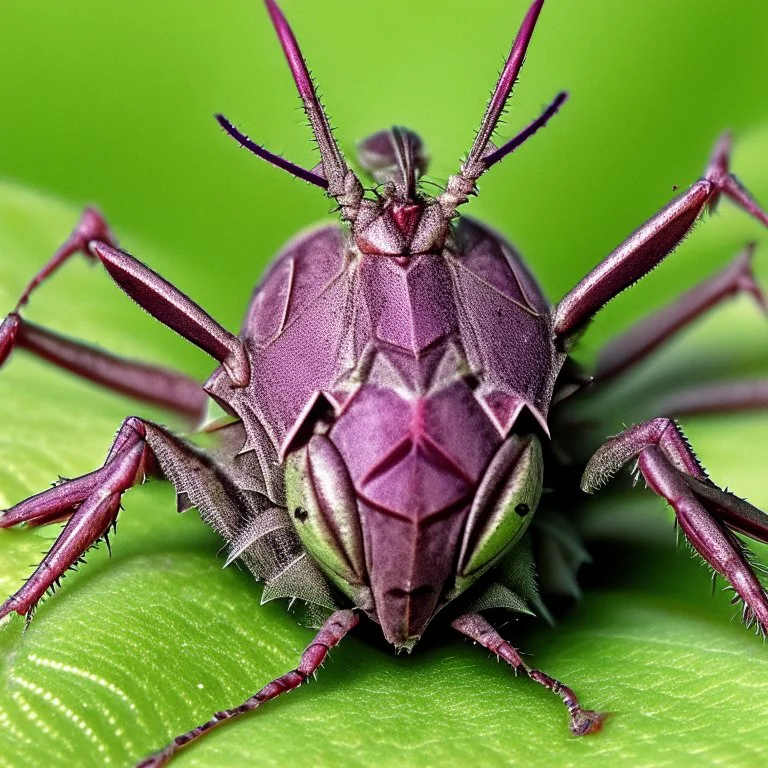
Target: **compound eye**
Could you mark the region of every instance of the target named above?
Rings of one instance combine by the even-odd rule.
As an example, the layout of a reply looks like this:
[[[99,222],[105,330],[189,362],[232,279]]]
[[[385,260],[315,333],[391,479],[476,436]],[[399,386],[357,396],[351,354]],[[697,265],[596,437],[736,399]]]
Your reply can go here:
[[[341,591],[357,601],[361,587],[367,580],[357,499],[345,461],[333,443],[326,435],[313,435],[306,445],[288,456],[285,466],[285,479],[287,502],[294,526],[304,547],[324,572]]]
[[[457,590],[465,589],[496,563],[519,541],[529,524],[540,498],[543,478],[543,467],[540,443],[534,435],[522,437],[512,434],[501,446],[487,468],[474,499],[465,533],[457,579]]]

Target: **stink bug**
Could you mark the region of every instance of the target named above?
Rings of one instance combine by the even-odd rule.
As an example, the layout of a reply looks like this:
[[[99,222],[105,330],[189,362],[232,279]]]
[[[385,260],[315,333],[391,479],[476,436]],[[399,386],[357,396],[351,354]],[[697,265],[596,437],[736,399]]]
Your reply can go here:
[[[564,364],[569,344],[598,305],[645,272],[683,236],[702,208],[724,192],[760,218],[765,218],[727,173],[725,147],[719,146],[704,178],[612,257],[622,279],[596,279],[569,292],[552,316],[516,253],[481,226],[453,216],[483,172],[521,142],[517,138],[497,149],[486,144],[515,76],[541,3],[532,6],[470,155],[444,191],[429,199],[415,188],[423,161],[418,137],[402,129],[376,135],[362,145],[361,164],[382,184],[376,196],[366,198],[341,160],[279,11],[269,5],[321,148],[323,166],[309,171],[283,162],[283,167],[335,196],[351,232],[345,241],[335,228],[299,241],[275,266],[253,302],[241,340],[230,335],[165,282],[116,249],[102,219],[90,211],[61,257],[78,246],[102,260],[116,281],[141,304],[223,362],[207,388],[238,420],[217,430],[222,442],[216,465],[152,424],[129,419],[99,476],[75,479],[9,511],[2,522],[49,522],[73,511],[70,535],[79,519],[98,538],[117,512],[120,492],[154,463],[174,481],[183,503],[196,503],[231,544],[231,551],[266,581],[265,595],[300,598],[316,612],[348,601],[381,625],[385,638],[396,647],[411,647],[434,615],[484,643],[523,671],[522,661],[481,619],[455,609],[528,605],[545,611],[530,580],[514,581],[501,564],[526,562],[535,530],[526,526],[545,517],[546,508],[536,509],[545,465],[559,468],[562,458],[547,451],[554,394],[585,397],[599,389]],[[707,483],[674,426],[656,419],[608,444],[587,467],[586,487],[639,451],[640,469],[657,491],[678,501],[681,525],[703,551],[710,559],[730,545],[732,570],[739,551],[718,519],[759,538],[766,530],[760,513]],[[126,374],[134,375],[134,394],[162,395],[162,403],[189,414],[200,411],[200,391],[174,375],[128,367],[96,357],[108,382],[126,387]],[[5,322],[2,340],[6,355],[14,344],[55,355],[84,373],[84,355],[13,315]],[[741,258],[731,270],[676,307],[675,324],[721,295],[743,288],[762,298]],[[264,696],[295,685],[360,614],[341,610],[306,656],[307,667],[283,677]],[[597,378],[607,380],[659,337],[645,333],[637,350],[625,341],[603,360]],[[598,727],[600,717],[579,707],[567,689],[533,669],[532,678],[564,694],[576,733]],[[764,597],[746,564],[736,564],[742,595],[759,621],[764,621]],[[38,577],[5,604],[6,611],[29,612],[42,586]],[[323,291],[298,299],[302,278],[325,265],[332,273],[320,277]],[[237,140],[273,162],[279,161],[222,118],[220,122]],[[306,253],[350,257],[350,264],[305,261]],[[306,325],[298,353],[290,332],[312,315],[320,327]],[[563,101],[557,98],[532,127],[541,127]],[[305,361],[301,371],[281,369],[286,357]],[[756,404],[763,395],[759,387],[739,405]],[[447,429],[462,429],[461,445]],[[156,765],[170,756],[172,748],[153,760]],[[317,339],[331,342],[332,356]]]

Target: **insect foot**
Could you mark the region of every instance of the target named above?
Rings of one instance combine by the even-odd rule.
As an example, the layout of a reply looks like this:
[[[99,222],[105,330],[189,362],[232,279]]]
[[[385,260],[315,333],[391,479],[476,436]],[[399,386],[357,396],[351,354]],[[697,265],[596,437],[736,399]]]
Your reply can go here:
[[[637,457],[639,471],[650,488],[673,507],[677,521],[691,545],[714,570],[726,579],[744,604],[743,619],[748,628],[756,623],[758,631],[764,635],[768,624],[768,597],[751,563],[748,551],[734,533],[739,533],[759,541],[768,542],[768,515],[734,495],[721,489],[710,480],[697,460],[680,428],[670,419],[658,418],[635,426],[612,438],[595,453],[587,465],[582,480],[582,490],[592,492],[601,486],[622,466]]]
[[[516,672],[523,673],[533,681],[543,686],[560,697],[568,710],[570,721],[569,728],[574,735],[582,736],[597,732],[601,729],[607,714],[583,708],[574,692],[568,687],[540,670],[530,668],[522,659],[518,651],[500,635],[488,621],[478,614],[466,614],[454,620],[450,625],[457,631],[481,645],[509,664]]]

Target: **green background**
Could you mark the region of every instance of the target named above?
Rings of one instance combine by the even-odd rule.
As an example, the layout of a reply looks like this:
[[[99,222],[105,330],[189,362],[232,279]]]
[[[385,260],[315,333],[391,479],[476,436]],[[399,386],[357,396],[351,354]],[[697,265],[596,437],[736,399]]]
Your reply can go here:
[[[253,284],[281,242],[328,213],[324,196],[243,152],[216,127],[211,115],[220,110],[255,139],[309,168],[317,161],[281,54],[259,2],[167,3],[136,0],[128,4],[52,0],[43,6],[5,3],[0,14],[0,137],[0,313],[10,309],[26,281],[71,228],[82,204],[98,203],[128,249],[194,297],[229,328],[237,328]],[[613,765],[679,765],[695,754],[698,763],[748,767],[764,759],[768,692],[768,658],[764,645],[731,621],[727,598],[709,599],[707,573],[682,549],[675,554],[669,514],[656,498],[634,494],[620,501],[609,493],[597,498],[590,526],[605,539],[619,533],[631,546],[615,544],[619,564],[556,629],[536,629],[518,640],[540,666],[575,686],[588,704],[614,712],[601,736],[578,741],[568,735],[560,703],[457,639],[404,659],[350,639],[324,668],[320,682],[219,733],[179,759],[179,766],[278,765]],[[525,124],[564,86],[572,98],[547,129],[481,182],[482,194],[467,210],[510,236],[529,259],[551,298],[557,299],[630,231],[700,173],[715,137],[727,126],[737,133],[733,168],[761,201],[768,201],[768,115],[765,96],[767,5],[761,2],[549,0],[501,136]],[[309,636],[277,605],[258,607],[258,590],[246,575],[215,558],[219,544],[192,513],[176,519],[170,489],[159,485],[130,492],[111,563],[101,550],[40,611],[24,637],[17,619],[0,629],[0,766],[125,765],[222,707],[236,704],[267,680],[289,668]],[[344,147],[351,155],[355,141],[393,122],[421,133],[434,157],[431,173],[444,180],[467,148],[524,9],[522,2],[284,1]],[[58,475],[78,475],[100,464],[120,419],[131,412],[171,421],[160,413],[98,391],[18,354],[0,375],[0,508],[47,486]],[[173,364],[203,379],[211,361],[136,310],[101,273],[78,260],[35,296],[27,317],[124,354]],[[746,300],[720,310],[662,356],[635,385],[650,395],[688,379],[764,374],[768,368],[764,322]],[[601,314],[580,353],[588,361],[600,341],[725,263],[748,239],[767,240],[757,224],[725,204],[714,220],[700,227],[667,264]],[[766,509],[766,416],[685,420],[686,430],[714,478]],[[52,530],[0,533],[0,593],[9,595],[49,543]],[[765,247],[758,250],[757,272],[768,276]],[[611,430],[632,417],[618,409]]]

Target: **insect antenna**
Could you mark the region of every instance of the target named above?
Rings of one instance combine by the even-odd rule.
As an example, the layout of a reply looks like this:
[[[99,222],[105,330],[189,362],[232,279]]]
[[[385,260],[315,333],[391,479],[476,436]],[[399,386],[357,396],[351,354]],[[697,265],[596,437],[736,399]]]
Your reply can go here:
[[[297,165],[270,151],[253,141],[240,131],[221,114],[216,114],[215,118],[222,128],[244,148],[270,163],[290,173],[296,177],[324,189],[328,189],[328,181],[322,176]]]
[[[534,0],[525,17],[487,107],[486,111],[465,164],[470,166],[480,161],[485,153],[522,66],[535,26],[545,0]]]
[[[544,127],[549,121],[559,110],[568,97],[567,91],[561,91],[539,117],[532,121],[528,126],[499,148],[489,154],[483,155],[483,163],[486,170],[501,160],[516,149],[535,134],[539,129]]]
[[[333,136],[329,122],[318,96],[307,66],[291,28],[274,0],[265,0],[266,6],[284,53],[315,137],[321,156],[321,164],[312,170],[307,170],[272,153],[251,140],[239,131],[222,115],[217,115],[216,119],[226,132],[247,149],[271,163],[306,181],[327,190],[328,195],[336,199],[339,205],[342,218],[348,221],[355,220],[363,194],[363,188],[357,177],[347,164]]]
[[[522,66],[538,18],[545,0],[534,0],[527,13],[519,30],[490,100],[472,146],[458,174],[450,177],[445,192],[437,198],[446,216],[450,218],[456,215],[456,208],[465,203],[476,192],[475,183],[485,171],[515,149],[549,121],[568,96],[562,91],[547,109],[523,131],[499,148],[492,143],[491,138],[498,124]]]

